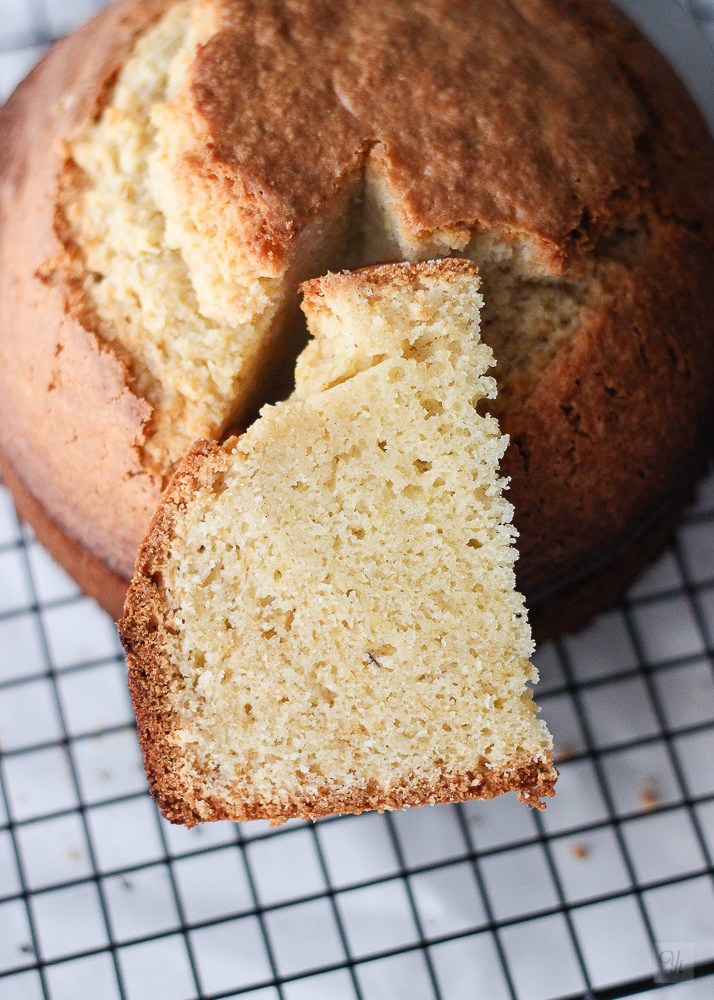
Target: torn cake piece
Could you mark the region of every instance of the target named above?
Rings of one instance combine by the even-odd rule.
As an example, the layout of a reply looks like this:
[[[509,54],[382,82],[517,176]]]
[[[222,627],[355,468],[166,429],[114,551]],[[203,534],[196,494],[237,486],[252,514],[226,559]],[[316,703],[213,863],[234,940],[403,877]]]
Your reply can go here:
[[[532,700],[532,642],[523,599],[515,590],[512,509],[503,496],[497,467],[507,444],[494,417],[479,414],[478,403],[495,393],[492,350],[480,341],[478,275],[471,261],[450,259],[419,264],[388,264],[319,278],[303,285],[305,311],[313,339],[297,362],[295,391],[288,400],[266,407],[246,433],[221,445],[199,441],[185,458],[166,493],[139,554],[120,629],[129,660],[130,683],[150,783],[166,817],[177,822],[263,818],[273,821],[491,797],[513,789],[532,806],[553,793],[552,740]]]

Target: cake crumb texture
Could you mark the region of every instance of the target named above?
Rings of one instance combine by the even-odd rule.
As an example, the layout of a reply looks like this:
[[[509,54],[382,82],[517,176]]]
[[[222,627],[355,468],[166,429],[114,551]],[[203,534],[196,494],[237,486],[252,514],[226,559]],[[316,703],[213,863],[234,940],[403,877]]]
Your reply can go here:
[[[493,417],[478,414],[477,404],[495,393],[492,352],[478,337],[479,295],[476,268],[469,261],[449,260],[417,265],[395,264],[316,279],[304,285],[304,307],[314,339],[298,361],[295,393],[286,401],[266,408],[244,435],[221,446],[200,442],[179,468],[143,545],[120,629],[129,657],[132,690],[150,779],[167,817],[178,820],[316,817],[321,815],[490,796],[513,788],[535,806],[555,781],[549,733],[537,717],[529,684],[537,675],[528,660],[533,648],[522,597],[515,590],[512,514],[497,472],[506,444]]]

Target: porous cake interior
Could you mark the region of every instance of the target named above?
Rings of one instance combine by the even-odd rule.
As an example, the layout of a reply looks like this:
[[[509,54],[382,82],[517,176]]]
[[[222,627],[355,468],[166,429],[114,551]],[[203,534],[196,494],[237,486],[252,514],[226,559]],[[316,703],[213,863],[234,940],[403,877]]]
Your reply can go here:
[[[147,435],[146,458],[155,469],[166,470],[201,436],[215,437],[232,421],[242,422],[271,396],[270,383],[276,381],[279,394],[304,338],[301,325],[293,332],[297,311],[297,284],[305,275],[351,264],[346,238],[352,216],[348,204],[353,194],[349,185],[299,237],[292,260],[280,266],[269,260],[247,266],[240,253],[241,219],[225,203],[206,209],[193,189],[182,203],[180,177],[183,155],[189,156],[190,118],[183,107],[175,107],[197,44],[207,33],[205,14],[211,7],[181,0],[138,40],[98,121],[85,126],[71,141],[71,168],[64,192],[65,240],[81,256],[87,321],[128,360],[135,389],[152,403],[155,414]]]
[[[285,255],[254,253],[255,222],[234,182],[196,166],[206,145],[190,94],[191,66],[196,48],[218,30],[216,5],[210,0],[181,0],[141,37],[124,67],[100,117],[72,138],[64,197],[65,240],[77,257],[88,322],[128,360],[136,390],[154,405],[154,417],[147,431],[145,458],[153,468],[166,472],[198,437],[216,437],[232,425],[246,426],[261,403],[286,396],[295,358],[304,343],[304,330],[296,322],[298,281],[332,270],[391,259],[423,260],[432,257],[462,255],[473,259],[481,270],[485,291],[484,338],[496,351],[501,396],[505,396],[527,363],[529,378],[557,352],[597,297],[598,278],[558,277],[537,263],[528,241],[508,233],[478,232],[465,225],[454,232],[407,232],[375,162],[340,180],[339,191],[295,239]]]
[[[528,659],[533,647],[522,598],[515,592],[512,514],[496,470],[506,444],[495,419],[476,414],[478,400],[493,396],[492,352],[478,337],[479,295],[474,267],[466,262],[448,261],[416,267],[396,265],[309,282],[304,307],[315,339],[300,357],[293,397],[264,410],[245,435],[216,451],[187,507],[175,513],[160,567],[167,671],[173,672],[170,740],[187,762],[182,780],[197,797],[191,808],[211,819],[217,800],[236,818],[346,811],[404,803],[495,794],[515,786],[537,801],[521,772],[545,775],[539,794],[553,781],[549,734],[539,719],[527,683],[537,676]]]

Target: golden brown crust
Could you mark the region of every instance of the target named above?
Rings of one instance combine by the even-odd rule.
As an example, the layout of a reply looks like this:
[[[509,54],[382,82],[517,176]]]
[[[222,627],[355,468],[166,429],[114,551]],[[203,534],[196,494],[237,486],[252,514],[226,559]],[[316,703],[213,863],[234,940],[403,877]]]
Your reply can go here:
[[[205,162],[194,168],[223,176],[254,218],[256,239],[263,237],[267,254],[288,243],[356,168],[370,161],[384,178],[407,227],[415,235],[446,229],[483,228],[523,235],[557,262],[577,248],[584,219],[591,225],[612,214],[615,205],[649,185],[655,167],[659,205],[693,221],[713,223],[708,137],[677,80],[636,30],[607,3],[541,0],[460,0],[432,0],[418,5],[378,0],[215,0],[221,27],[200,52],[192,68],[192,98],[206,144]],[[682,182],[681,158],[706,188]],[[285,156],[285,137],[290,136],[290,157]]]
[[[511,477],[510,498],[520,536],[519,585],[527,594],[572,583],[601,566],[604,554],[628,547],[635,532],[662,514],[690,484],[710,448],[714,402],[714,285],[707,277],[713,263],[680,227],[654,222],[649,257],[632,268],[613,273],[600,309],[546,370],[528,395],[499,399],[502,429],[512,441],[502,464],[502,473]]]
[[[259,0],[218,0],[221,28],[203,48],[193,68],[193,98],[204,125],[211,166],[235,176],[264,230],[266,245],[273,249],[290,241],[350,173],[369,160],[384,178],[412,234],[476,225],[526,235],[556,257],[565,252],[585,208],[598,215],[616,189],[631,184],[639,171],[634,139],[646,129],[646,113],[624,80],[611,50],[589,37],[576,7],[545,0],[499,0],[486,4],[473,0],[434,0],[421,4],[405,4],[397,0]],[[285,157],[285,135],[291,136],[291,156]]]
[[[144,4],[121,0],[73,36],[58,44],[0,110],[0,325],[0,447],[26,493],[38,499],[52,521],[84,549],[121,575],[130,576],[137,546],[160,494],[160,482],[142,466],[141,448],[151,407],[132,393],[125,364],[83,323],[71,285],[56,277],[58,264],[65,252],[55,229],[58,187],[65,164],[64,139],[80,121],[95,115],[137,36],[168,7],[170,0],[149,0]]]
[[[302,282],[299,288],[306,302],[335,294],[345,287],[357,292],[362,288],[372,290],[382,285],[389,287],[411,286],[416,279],[434,277],[445,280],[451,275],[467,275],[476,278],[479,271],[473,261],[466,259],[450,258],[445,260],[427,261],[416,264],[405,261],[387,264],[374,264],[346,272],[328,274]]]
[[[679,81],[639,31],[609,3],[569,0],[568,6],[608,45],[625,80],[646,113],[646,129],[635,138],[641,173],[629,191],[615,191],[613,206],[620,204],[646,235],[646,251],[630,261],[623,246],[623,265],[609,272],[599,308],[539,379],[533,390],[501,401],[502,426],[512,439],[502,469],[512,480],[511,498],[520,535],[519,587],[529,593],[560,587],[573,596],[581,579],[591,607],[597,610],[592,580],[603,579],[602,554],[630,551],[638,561],[648,544],[630,543],[634,535],[664,514],[689,487],[711,449],[714,412],[714,287],[711,281],[714,198],[712,142]],[[605,605],[631,574],[614,568],[601,597]],[[597,264],[597,229],[590,218],[582,228],[583,251],[593,245]]]
[[[317,820],[322,817],[338,814],[358,814],[369,810],[384,811],[429,805],[461,802],[475,799],[486,800],[515,790],[520,801],[540,810],[546,809],[541,798],[553,796],[557,772],[552,763],[535,763],[529,760],[522,763],[515,761],[511,767],[494,770],[483,769],[469,776],[435,775],[432,781],[406,781],[387,790],[372,782],[346,791],[339,791],[327,785],[312,789],[303,797],[284,802],[265,802],[252,795],[250,789],[236,789],[235,798],[230,802],[203,794],[200,789],[193,789],[189,794],[177,787],[167,788],[163,786],[155,795],[164,816],[172,822],[192,826],[199,822],[224,820],[243,821],[258,819],[269,820],[273,826],[294,818]]]

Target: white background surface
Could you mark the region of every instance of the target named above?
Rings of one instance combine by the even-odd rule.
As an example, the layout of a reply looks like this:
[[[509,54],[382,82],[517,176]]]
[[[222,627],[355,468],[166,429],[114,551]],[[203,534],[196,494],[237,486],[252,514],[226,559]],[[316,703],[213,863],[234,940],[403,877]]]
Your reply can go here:
[[[0,943],[0,996],[5,1000],[114,1000],[175,1000],[241,993],[262,1000],[421,998],[542,1000],[638,979],[657,970],[652,944],[674,943],[699,962],[714,958],[714,894],[710,862],[714,851],[714,480],[706,482],[674,545],[634,587],[623,607],[604,615],[582,634],[538,651],[539,699],[563,759],[557,795],[543,816],[529,812],[510,797],[488,803],[298,824],[271,831],[266,824],[215,824],[188,832],[163,822],[147,793],[125,682],[125,671],[113,624],[74,585],[18,523],[7,493],[0,490]],[[0,101],[39,58],[49,37],[68,31],[100,5],[89,0],[0,0]],[[622,0],[676,62],[714,125],[714,57],[678,0]],[[668,988],[667,1000],[714,997],[714,979]],[[714,4],[697,4],[700,17],[710,10],[714,38]],[[286,980],[279,990],[270,985],[276,972]],[[303,976],[327,966],[332,972]]]

